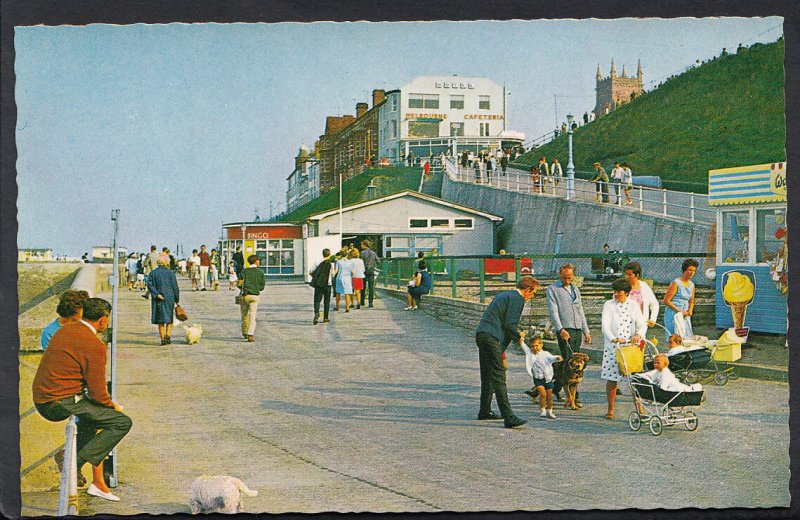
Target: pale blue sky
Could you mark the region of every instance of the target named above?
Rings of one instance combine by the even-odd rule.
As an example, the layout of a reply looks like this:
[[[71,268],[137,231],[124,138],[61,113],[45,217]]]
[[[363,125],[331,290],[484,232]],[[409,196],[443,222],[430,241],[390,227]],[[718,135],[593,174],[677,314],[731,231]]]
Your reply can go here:
[[[486,76],[510,90],[508,128],[524,132],[529,140],[555,127],[555,94],[560,122],[569,110],[578,116],[593,108],[596,66],[607,76],[612,56],[620,72],[624,63],[629,74],[635,73],[637,60],[642,60],[645,83],[658,82],[695,62],[717,56],[724,46],[733,52],[739,43],[772,42],[782,34],[782,18],[763,18],[653,19],[462,22],[109,25],[15,27],[19,247],[52,247],[55,253],[78,256],[95,245],[109,245],[112,229],[110,210],[121,209],[119,244],[139,252],[153,243],[173,247],[180,242],[188,252],[202,243],[214,244],[219,237],[221,221],[252,220],[254,207],[268,218],[270,205],[284,209],[286,181],[301,143],[311,147],[323,130],[326,115],[354,114],[356,102],[370,102],[373,88],[395,89],[420,75]]]

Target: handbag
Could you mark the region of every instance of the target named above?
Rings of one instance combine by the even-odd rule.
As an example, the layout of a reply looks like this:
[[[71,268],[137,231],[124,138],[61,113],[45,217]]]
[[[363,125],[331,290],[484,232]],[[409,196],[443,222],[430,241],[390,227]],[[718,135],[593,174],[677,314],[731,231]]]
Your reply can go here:
[[[188,315],[186,313],[180,305],[176,304],[175,307],[175,314],[176,318],[180,321],[185,321],[188,319]]]
[[[242,294],[239,294],[235,296],[235,304],[237,305],[241,305],[243,300],[243,298]]]
[[[618,370],[621,375],[626,376],[635,373],[642,372],[644,368],[644,351],[637,345],[629,345],[616,348],[616,358],[618,365]]]

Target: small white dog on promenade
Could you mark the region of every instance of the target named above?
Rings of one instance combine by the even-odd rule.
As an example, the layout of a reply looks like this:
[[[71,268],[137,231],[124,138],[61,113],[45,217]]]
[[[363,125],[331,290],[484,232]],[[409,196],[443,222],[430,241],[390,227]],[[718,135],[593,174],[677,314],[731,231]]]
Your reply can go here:
[[[201,324],[192,324],[191,328],[183,325],[186,333],[186,340],[188,344],[195,344],[199,342],[201,338],[203,330]]]
[[[231,514],[242,512],[241,494],[252,497],[257,496],[258,492],[250,489],[239,479],[229,476],[209,476],[203,475],[194,480],[191,486],[191,493],[190,506],[192,514],[217,512]]]

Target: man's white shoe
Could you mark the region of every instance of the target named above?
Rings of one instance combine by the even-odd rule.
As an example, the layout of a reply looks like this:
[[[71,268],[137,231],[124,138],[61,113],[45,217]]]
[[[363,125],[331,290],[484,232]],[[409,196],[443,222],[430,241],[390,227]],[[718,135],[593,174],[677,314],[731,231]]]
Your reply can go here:
[[[413,310],[414,308],[413,306],[409,306],[404,309],[406,311]]]
[[[110,492],[105,492],[97,488],[92,482],[87,489],[87,494],[105,499],[111,501],[120,501],[120,498]]]
[[[541,410],[540,417],[547,417],[547,412],[545,408],[542,408]]]
[[[547,413],[547,417],[551,419],[555,419],[556,417],[556,415],[554,414],[552,409],[548,409]]]

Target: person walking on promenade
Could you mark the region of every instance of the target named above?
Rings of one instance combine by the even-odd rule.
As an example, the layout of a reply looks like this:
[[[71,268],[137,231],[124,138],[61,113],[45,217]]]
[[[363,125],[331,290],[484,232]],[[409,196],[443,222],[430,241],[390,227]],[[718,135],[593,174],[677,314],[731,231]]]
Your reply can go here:
[[[557,159],[553,159],[553,162],[550,167],[550,174],[555,186],[558,187],[560,181],[563,177],[563,171],[560,163]]]
[[[539,193],[539,187],[540,169],[538,164],[536,164],[531,167],[530,173],[533,193]]]
[[[338,312],[340,305],[340,297],[344,295],[345,311],[347,314],[352,303],[353,288],[352,283],[352,263],[349,257],[349,250],[345,246],[340,253],[340,257],[336,262],[336,309]]]
[[[596,203],[608,202],[608,196],[605,187],[609,180],[608,175],[602,167],[599,162],[595,162],[593,165],[596,171],[595,175],[591,178],[590,182],[595,182],[596,190]]]
[[[621,344],[626,344],[635,336],[644,339],[646,332],[646,322],[638,304],[629,298],[631,287],[630,283],[623,277],[612,282],[613,299],[606,301],[602,309],[602,331],[604,342],[604,347],[601,368],[601,378],[606,380],[606,390],[608,409],[605,418],[610,420],[614,419],[615,405],[615,400],[617,393],[618,382],[622,379],[616,357],[616,347]]]
[[[542,156],[539,160],[539,166],[538,164],[539,172],[539,183],[540,181],[539,191],[543,193],[544,192],[550,176],[549,167],[547,162],[546,157]]]
[[[229,286],[229,290],[234,290],[238,279],[236,273],[235,269],[235,265],[233,261],[229,262],[228,272]]]
[[[506,176],[507,174],[507,169],[509,162],[509,158],[508,154],[503,154],[500,159],[500,166],[502,170],[502,176]]]
[[[615,166],[611,174],[611,178],[614,184],[615,191],[616,195],[616,200],[615,204],[621,204],[622,186],[623,181],[624,171],[619,162],[614,162]]]
[[[265,279],[264,274],[260,268],[260,258],[256,255],[250,255],[247,260],[250,266],[242,270],[242,298],[241,302],[242,333],[248,342],[253,342],[256,325],[256,315],[261,292],[265,287]]]
[[[572,282],[574,278],[575,266],[571,263],[565,263],[559,267],[559,279],[548,287],[546,291],[546,300],[548,315],[556,333],[560,353],[563,359],[569,359],[572,353],[576,353],[581,351],[582,338],[588,346],[591,342],[590,331],[584,311],[580,291]],[[576,395],[576,405],[582,407]],[[556,398],[560,400],[558,388]]]
[[[361,292],[360,303],[361,307],[365,305],[365,300],[368,292],[368,304],[369,308],[373,308],[374,292],[374,286],[376,269],[378,262],[378,256],[371,248],[371,243],[368,239],[361,242],[361,259],[363,260],[365,267],[365,289]]]
[[[323,307],[323,311],[322,315],[324,323],[330,322],[329,316],[331,289],[331,278],[332,266],[330,250],[327,248],[322,251],[323,259],[319,262],[313,265],[309,274],[311,275],[311,284],[314,289],[314,312],[313,325],[318,324],[320,316],[320,304],[322,301]]]
[[[206,291],[207,289],[208,274],[210,269],[210,256],[206,249],[206,245],[202,244],[201,247],[200,253],[197,255],[200,260],[199,274],[200,288],[201,291]]]
[[[233,258],[235,274],[236,274],[238,280],[241,280],[242,272],[244,268],[244,258],[241,246],[237,246],[236,252],[234,253]]]
[[[169,269],[169,260],[160,259],[157,268],[150,275],[147,282],[148,288],[152,296],[151,305],[151,323],[157,325],[162,346],[171,343],[171,331],[173,320],[174,306],[179,303],[179,290],[175,273]]]
[[[139,291],[145,291],[146,287],[145,278],[146,265],[147,261],[147,257],[143,252],[137,262],[137,283]]]
[[[503,367],[502,357],[510,341],[519,342],[524,341],[524,332],[518,329],[520,319],[525,302],[533,298],[541,283],[531,276],[524,276],[519,279],[516,290],[506,291],[495,296],[485,311],[476,331],[476,341],[479,352],[480,375],[481,383],[480,405],[478,420],[496,420],[502,417],[506,428],[520,427],[527,422],[515,416],[509,402],[506,383],[506,372]],[[494,395],[500,410],[501,417],[494,414],[491,409],[492,394]]]
[[[630,168],[627,163],[622,163],[623,173],[623,177],[622,181],[623,185],[623,189],[626,197],[626,204],[631,206],[632,200],[630,194],[632,188],[633,176]]]
[[[126,262],[126,268],[128,275],[128,285],[129,291],[132,291],[135,285],[136,285],[138,272],[136,254],[132,252]]]
[[[201,261],[197,249],[193,249],[192,254],[187,263],[189,268],[189,275],[191,282],[193,291],[199,291],[200,267],[200,263]]]
[[[352,305],[357,309],[361,309],[361,300],[363,295],[365,272],[365,265],[360,256],[359,250],[355,248],[350,251],[349,257],[351,262],[353,293]]]
[[[431,167],[430,160],[425,160],[424,164],[423,165],[423,170],[425,179],[429,179],[430,171]]]
[[[144,277],[145,285],[146,287],[148,275],[155,269],[156,269],[158,264],[158,260],[160,256],[155,245],[151,245],[150,252],[145,259],[143,263],[144,265]],[[145,294],[141,296],[145,299],[149,299],[150,295],[149,291],[145,291]]]
[[[79,476],[83,465],[87,462],[98,467],[113,449],[129,431],[132,425],[131,419],[122,412],[122,407],[110,399],[106,383],[106,345],[96,336],[107,329],[111,308],[108,301],[97,298],[89,298],[83,302],[83,315],[80,321],[65,324],[52,338],[41,360],[32,384],[32,394],[35,407],[40,415],[50,422],[61,422],[73,414],[78,418],[76,446],[77,452],[76,468]],[[113,501],[119,500],[100,480],[91,484],[87,490],[88,494]]]
[[[210,256],[210,288],[216,291],[220,290],[219,289],[219,279],[221,267],[221,259],[219,254],[215,248],[212,248]]]

